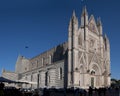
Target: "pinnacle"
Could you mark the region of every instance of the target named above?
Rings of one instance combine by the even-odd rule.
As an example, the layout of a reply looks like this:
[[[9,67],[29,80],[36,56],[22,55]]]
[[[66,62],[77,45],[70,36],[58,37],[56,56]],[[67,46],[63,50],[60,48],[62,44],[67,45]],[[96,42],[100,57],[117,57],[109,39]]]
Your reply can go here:
[[[86,15],[84,14],[88,15],[87,9],[86,6],[84,6],[82,11],[82,15]]]
[[[72,17],[76,17],[75,10],[73,10],[73,12]]]
[[[102,24],[100,16],[97,20],[97,25],[102,25]]]

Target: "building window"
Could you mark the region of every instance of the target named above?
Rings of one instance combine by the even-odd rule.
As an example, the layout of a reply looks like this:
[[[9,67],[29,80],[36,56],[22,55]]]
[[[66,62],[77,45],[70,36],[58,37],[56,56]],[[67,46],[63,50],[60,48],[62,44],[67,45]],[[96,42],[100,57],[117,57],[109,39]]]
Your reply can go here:
[[[45,86],[48,86],[48,72],[46,72],[45,75]]]
[[[49,64],[51,64],[51,55],[49,55]]]
[[[59,70],[58,75],[60,76],[58,76],[61,81],[62,79],[62,68],[59,68],[58,72]]]
[[[33,81],[33,75],[31,75],[31,81]],[[31,83],[31,87],[32,89],[32,85]]]
[[[39,74],[39,84],[41,84],[41,74]]]
[[[37,68],[38,66],[39,61],[37,60],[36,59]]]
[[[39,83],[40,79],[39,81],[40,77],[39,79],[40,75],[41,74],[37,74],[37,88],[39,88],[40,81]]]
[[[60,78],[62,81],[62,68],[60,68]]]
[[[48,81],[50,84],[50,76],[48,76]]]
[[[43,57],[41,61],[42,65],[43,67],[44,59]]]

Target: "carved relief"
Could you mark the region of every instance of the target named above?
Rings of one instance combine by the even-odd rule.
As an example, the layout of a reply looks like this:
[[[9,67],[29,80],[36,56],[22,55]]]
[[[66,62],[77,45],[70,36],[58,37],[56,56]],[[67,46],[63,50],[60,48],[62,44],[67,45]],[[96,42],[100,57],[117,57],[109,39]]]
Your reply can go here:
[[[96,55],[95,55],[92,60],[92,62],[98,63],[98,59]]]
[[[79,51],[78,56],[78,58],[81,58],[82,53],[83,52]]]
[[[80,63],[80,64],[84,64],[84,62],[83,58],[81,58]]]
[[[91,31],[96,33],[96,29],[95,26],[96,28],[95,24],[91,23],[90,22],[89,28]]]
[[[86,62],[86,55],[84,53],[84,58]]]
[[[89,44],[90,48],[94,48],[95,42],[95,40],[91,39],[90,40],[90,46]]]
[[[91,54],[88,54],[88,59],[89,65],[92,59],[93,55],[93,54],[89,53]]]
[[[94,62],[98,64],[100,63],[100,60],[95,52],[93,55],[92,53],[88,55],[89,64],[92,62]]]

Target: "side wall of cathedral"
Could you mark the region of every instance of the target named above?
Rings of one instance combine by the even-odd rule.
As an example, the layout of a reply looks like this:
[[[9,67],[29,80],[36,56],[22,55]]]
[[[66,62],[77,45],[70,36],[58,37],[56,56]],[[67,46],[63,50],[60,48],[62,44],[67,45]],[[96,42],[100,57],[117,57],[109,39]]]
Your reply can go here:
[[[65,69],[67,66],[67,42],[64,43],[59,45],[54,48],[51,49],[41,54],[30,59],[26,59],[25,57],[21,56],[19,56],[16,64],[16,72],[20,73],[19,74],[19,78],[17,78],[21,81],[26,81],[32,83],[30,84],[25,84],[21,87],[27,88],[31,87],[33,88],[37,88],[42,87],[40,88],[47,87],[51,87],[62,88],[67,85],[65,84],[67,76],[66,73],[67,73]],[[20,72],[21,67],[22,69]]]
[[[59,61],[53,64],[42,68],[38,68],[34,70],[28,71],[30,72],[26,72],[22,74],[21,73],[20,80],[23,80],[31,82],[31,84],[25,84],[21,87],[26,88],[31,88],[29,87],[36,88],[40,88],[38,87],[43,88],[47,87],[49,88],[54,87],[59,88],[63,88],[64,86],[64,60],[60,60],[62,61]]]

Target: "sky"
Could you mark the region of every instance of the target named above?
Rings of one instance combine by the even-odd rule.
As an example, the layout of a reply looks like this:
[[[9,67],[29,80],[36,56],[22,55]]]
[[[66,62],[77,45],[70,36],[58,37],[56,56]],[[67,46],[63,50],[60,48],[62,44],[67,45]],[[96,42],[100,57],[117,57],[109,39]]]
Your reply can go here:
[[[0,70],[1,72],[3,68],[10,71],[14,71],[15,69],[15,65],[18,55],[22,55],[28,58],[31,58],[57,45],[62,43],[67,40],[68,32],[68,27],[69,21],[72,15],[73,10],[75,10],[76,14],[80,21],[81,12],[83,7],[86,6],[90,18],[91,13],[92,14],[93,14],[95,18],[100,17],[102,22],[103,28],[103,33],[107,35],[110,40],[111,58],[111,74],[112,78],[120,79],[120,48],[120,5],[119,7],[120,1],[118,0],[0,0]],[[28,48],[24,47],[28,46]]]

